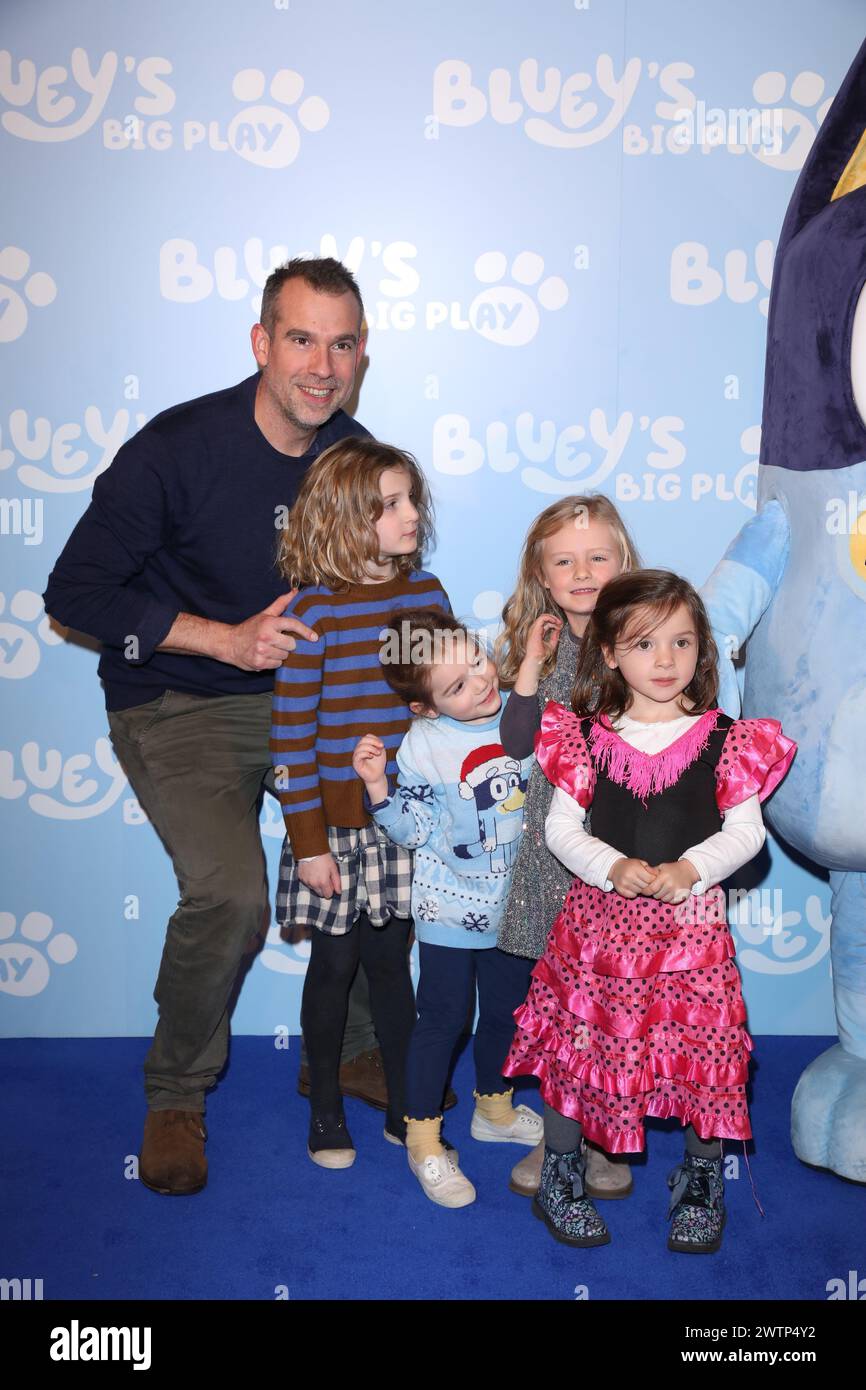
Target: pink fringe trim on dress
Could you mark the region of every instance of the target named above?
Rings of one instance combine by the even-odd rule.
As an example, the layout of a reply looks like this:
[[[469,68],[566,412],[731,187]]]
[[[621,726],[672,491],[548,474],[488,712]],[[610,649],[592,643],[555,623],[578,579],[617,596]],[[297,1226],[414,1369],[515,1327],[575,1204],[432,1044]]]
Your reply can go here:
[[[713,708],[700,717],[691,729],[664,749],[654,754],[647,754],[629,745],[611,726],[606,715],[594,722],[589,733],[589,739],[599,770],[604,770],[613,781],[625,786],[642,800],[675,784],[685,770],[700,756],[717,724],[721,711]]]

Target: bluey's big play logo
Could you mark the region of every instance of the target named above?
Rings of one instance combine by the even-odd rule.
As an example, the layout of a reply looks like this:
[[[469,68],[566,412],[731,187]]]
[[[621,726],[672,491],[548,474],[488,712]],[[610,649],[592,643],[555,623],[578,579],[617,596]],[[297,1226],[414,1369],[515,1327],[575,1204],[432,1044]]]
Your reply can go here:
[[[687,154],[696,149],[707,155],[719,147],[734,155],[749,152],[758,161],[778,170],[801,169],[831,100],[822,100],[826,83],[819,74],[809,71],[798,72],[789,82],[785,73],[770,71],[759,74],[752,84],[753,107],[732,106],[725,111],[699,98],[690,83],[697,73],[691,64],[681,60],[665,63],[633,57],[622,62],[603,52],[596,57],[594,71],[564,72],[553,66],[543,67],[535,57],[522,60],[515,71],[500,67],[482,76],[463,60],[452,58],[439,63],[433,73],[433,111],[425,120],[425,138],[440,139],[441,127],[468,128],[488,119],[502,126],[519,126],[532,142],[554,149],[580,149],[602,142],[622,127],[622,148],[627,155]],[[653,109],[655,119],[644,125],[624,121],[637,96],[642,78],[659,86]]]
[[[93,753],[75,753],[67,757],[55,748],[43,750],[36,741],[30,740],[21,747],[18,759],[22,776],[18,777],[15,751],[0,748],[0,799],[11,801],[27,796],[27,804],[34,813],[52,820],[82,820],[101,815],[116,803],[126,783],[126,775],[114,755],[108,739],[101,736],[94,741]]]
[[[83,412],[83,424],[77,421],[64,421],[54,424],[45,416],[32,416],[24,409],[11,409],[5,436],[11,448],[4,445],[4,426],[0,422],[0,473],[17,465],[15,472],[20,483],[35,492],[52,493],[71,493],[89,490],[98,475],[106,469],[129,434],[134,433],[146,423],[146,414],[119,408],[107,425],[99,406],[87,405]],[[129,399],[137,399],[138,378],[128,376],[124,391]],[[4,500],[0,498],[0,530],[6,532]]]
[[[421,326],[427,330],[473,331],[491,343],[508,347],[522,347],[534,340],[546,316],[563,308],[569,300],[569,286],[559,274],[547,274],[544,257],[532,250],[519,250],[511,259],[501,250],[483,251],[473,262],[473,287],[464,299],[418,299],[422,279],[416,265],[419,247],[407,240],[386,241],[354,235],[343,248],[332,234],[324,234],[316,255],[337,257],[356,275],[377,277],[374,294],[365,303],[368,327],[373,333],[389,329],[405,331]],[[159,262],[160,287],[163,298],[181,304],[199,303],[215,292],[223,299],[234,301],[246,298],[256,313],[267,276],[291,254],[286,244],[266,245],[259,237],[251,237],[239,248],[220,246],[207,258],[189,238],[172,238],[161,245]]]
[[[604,409],[591,409],[586,425],[574,421],[562,426],[551,420],[537,420],[531,412],[520,413],[513,422],[493,421],[482,430],[473,429],[470,419],[460,414],[439,415],[433,426],[432,463],[437,472],[461,477],[480,470],[486,463],[495,473],[508,473],[520,469],[520,478],[529,489],[550,496],[564,496],[579,490],[601,487],[624,461],[627,446],[640,448],[643,433],[643,459],[656,476],[665,475],[675,482],[677,496],[681,482],[678,470],[685,459],[687,450],[680,436],[686,423],[677,415],[652,418],[623,411],[613,422],[609,421]]]
[[[464,414],[442,414],[433,422],[432,463],[436,471],[453,476],[465,476],[488,466],[494,473],[518,472],[525,487],[550,498],[605,486],[619,502],[673,502],[685,497],[696,504],[705,500],[734,502],[755,510],[760,428],[752,426],[741,433],[739,442],[746,461],[738,457],[729,469],[712,473],[697,471],[688,476],[681,470],[687,455],[684,420],[675,414],[655,417],[624,411],[611,421],[602,408],[590,409],[586,423],[571,422],[564,425],[523,411],[512,421],[496,420],[477,428]]]
[[[725,253],[719,269],[711,263],[711,251],[704,243],[688,241],[680,243],[673,248],[670,265],[670,294],[673,302],[691,307],[711,304],[723,296],[735,304],[756,302],[761,315],[767,317],[775,251],[775,244],[766,238],[756,244],[753,258],[754,276],[751,271],[749,254],[744,249],[734,248]]]
[[[200,146],[215,152],[230,151],[246,161],[268,169],[286,169],[296,160],[301,148],[301,131],[317,133],[327,125],[331,113],[325,100],[315,94],[304,97],[304,76],[289,68],[279,68],[269,75],[254,67],[235,72],[230,84],[231,97],[240,105],[221,118],[211,113],[197,113],[181,120],[167,118],[175,109],[177,94],[168,80],[174,65],[164,57],[151,56],[141,59],[108,51],[95,67],[84,48],[75,48],[68,68],[53,64],[40,70],[26,57],[15,61],[7,50],[0,51],[0,97],[9,107],[0,118],[3,129],[21,140],[58,143],[76,139],[94,127],[113,95],[129,101],[127,107],[102,119],[103,145],[110,150],[161,151],[178,145],[188,152]],[[131,77],[135,91],[120,93],[125,77]]]

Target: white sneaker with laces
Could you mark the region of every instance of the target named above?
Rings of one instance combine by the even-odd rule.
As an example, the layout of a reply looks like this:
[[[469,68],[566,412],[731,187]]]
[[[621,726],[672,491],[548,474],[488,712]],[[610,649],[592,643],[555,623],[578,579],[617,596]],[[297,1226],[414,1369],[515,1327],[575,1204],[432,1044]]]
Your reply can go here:
[[[544,1135],[543,1118],[525,1105],[521,1104],[513,1108],[513,1116],[510,1123],[506,1125],[495,1124],[485,1118],[476,1107],[473,1114],[470,1131],[473,1138],[483,1142],[511,1142],[533,1147],[542,1142]]]
[[[417,1178],[426,1196],[436,1204],[449,1208],[459,1208],[470,1204],[476,1200],[476,1189],[461,1171],[450,1150],[441,1155],[428,1155],[417,1163],[407,1148],[407,1156],[410,1168]]]

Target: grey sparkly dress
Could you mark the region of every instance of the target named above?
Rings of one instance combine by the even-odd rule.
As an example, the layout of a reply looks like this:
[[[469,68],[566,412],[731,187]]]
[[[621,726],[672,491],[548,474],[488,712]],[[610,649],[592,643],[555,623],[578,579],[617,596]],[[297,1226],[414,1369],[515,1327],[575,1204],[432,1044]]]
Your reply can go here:
[[[545,840],[545,821],[551,804],[554,788],[536,762],[530,775],[525,804],[524,830],[513,872],[510,891],[498,938],[498,947],[507,953],[537,960],[543,955],[549,930],[562,908],[564,899],[574,877],[547,848]],[[557,650],[557,661],[554,670],[540,682],[536,697],[520,697],[512,693],[505,712],[512,711],[511,724],[518,739],[516,717],[521,719],[520,733],[525,736],[529,700],[535,698],[533,729],[538,730],[543,711],[548,701],[555,700],[570,708],[580,642],[566,624],[562,630]],[[500,733],[505,752],[518,757],[517,747],[508,747],[509,726],[504,713]]]

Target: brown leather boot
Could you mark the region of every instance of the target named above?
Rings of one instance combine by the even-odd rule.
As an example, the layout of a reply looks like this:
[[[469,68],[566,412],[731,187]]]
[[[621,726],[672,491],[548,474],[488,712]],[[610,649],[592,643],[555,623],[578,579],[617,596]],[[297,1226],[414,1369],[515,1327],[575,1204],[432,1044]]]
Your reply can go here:
[[[204,1154],[204,1146],[207,1136],[202,1113],[187,1110],[169,1109],[165,1110],[149,1110],[145,1122],[143,1143],[139,1159],[139,1179],[149,1189],[165,1195],[191,1195],[203,1189],[207,1180],[207,1161]]]
[[[382,1055],[378,1048],[359,1054],[341,1065],[339,1073],[339,1087],[342,1095],[358,1099],[376,1109],[383,1111],[387,1110],[388,1099]],[[299,1070],[297,1090],[303,1096],[310,1096],[310,1075],[308,1066],[302,1064]],[[444,1097],[443,1110],[452,1109],[457,1103],[457,1096],[449,1086]]]

